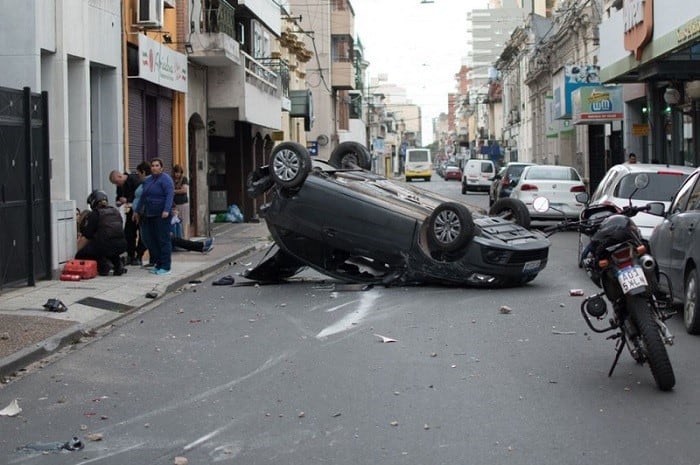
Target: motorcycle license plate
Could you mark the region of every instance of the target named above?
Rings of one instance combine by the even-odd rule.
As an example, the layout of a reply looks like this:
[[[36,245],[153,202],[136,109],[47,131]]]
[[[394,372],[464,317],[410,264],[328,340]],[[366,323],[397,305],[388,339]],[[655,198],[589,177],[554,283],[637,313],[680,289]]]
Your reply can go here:
[[[647,286],[648,284],[645,276],[640,266],[635,265],[621,270],[618,272],[617,277],[624,293],[626,294],[635,289]]]

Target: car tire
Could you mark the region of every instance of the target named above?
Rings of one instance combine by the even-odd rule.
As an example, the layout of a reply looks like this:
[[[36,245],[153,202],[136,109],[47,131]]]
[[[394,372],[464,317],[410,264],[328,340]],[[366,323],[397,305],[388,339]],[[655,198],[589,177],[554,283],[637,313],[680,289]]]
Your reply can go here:
[[[279,186],[286,189],[299,187],[303,184],[311,169],[311,159],[307,149],[300,144],[293,142],[283,142],[274,147],[271,154],[270,165],[270,174],[274,182]]]
[[[502,198],[493,203],[493,204],[489,210],[489,216],[498,216],[510,220],[523,227],[528,228],[530,227],[531,221],[529,212],[525,204],[520,200],[512,198]]]
[[[700,334],[700,313],[698,313],[698,275],[697,270],[693,267],[688,273],[685,279],[683,306],[683,318],[686,331],[690,334]]]
[[[472,240],[475,231],[475,227],[470,210],[464,205],[453,202],[446,202],[439,205],[431,214],[428,219],[428,235],[431,246],[443,252],[454,252],[463,248]]]
[[[357,142],[347,141],[339,144],[332,152],[328,161],[330,165],[337,169],[347,169],[360,168],[366,170],[371,170],[371,155],[365,146]]]

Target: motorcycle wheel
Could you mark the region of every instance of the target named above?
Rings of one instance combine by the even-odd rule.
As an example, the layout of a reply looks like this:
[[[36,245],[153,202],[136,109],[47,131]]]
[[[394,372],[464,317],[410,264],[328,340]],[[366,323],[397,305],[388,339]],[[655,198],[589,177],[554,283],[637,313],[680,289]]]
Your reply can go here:
[[[652,310],[647,299],[642,296],[636,295],[627,297],[627,304],[632,320],[636,326],[640,334],[643,347],[644,355],[649,364],[654,378],[659,389],[663,391],[669,391],[675,386],[675,376],[666,349],[659,332],[659,329],[652,317]]]

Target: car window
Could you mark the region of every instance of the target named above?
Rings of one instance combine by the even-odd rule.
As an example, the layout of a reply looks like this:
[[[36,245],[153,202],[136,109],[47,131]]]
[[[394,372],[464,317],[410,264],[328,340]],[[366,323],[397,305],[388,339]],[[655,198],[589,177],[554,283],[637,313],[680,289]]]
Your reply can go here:
[[[591,203],[595,203],[607,193],[611,194],[613,190],[612,188],[618,181],[621,175],[620,171],[614,168],[608,171],[601,182],[595,190],[591,198]]]
[[[679,213],[685,211],[689,199],[695,188],[699,175],[698,173],[694,173],[691,177],[686,183],[682,185],[675,197],[671,205],[670,209],[671,213]]]
[[[530,168],[525,175],[526,179],[556,180],[569,180],[580,181],[580,178],[575,170],[569,167],[552,167],[536,166]]]
[[[481,165],[481,172],[484,173],[491,173],[493,170],[493,165],[490,163],[482,162]]]
[[[630,198],[631,194],[633,199],[647,201],[670,201],[683,182],[687,178],[687,174],[675,173],[667,173],[660,172],[656,173],[644,173],[649,176],[649,185],[644,189],[635,190],[634,182],[636,177],[642,173],[629,173],[622,178],[617,186],[613,195],[622,198]]]
[[[515,165],[508,168],[508,172],[509,176],[512,179],[518,179],[527,165]]]

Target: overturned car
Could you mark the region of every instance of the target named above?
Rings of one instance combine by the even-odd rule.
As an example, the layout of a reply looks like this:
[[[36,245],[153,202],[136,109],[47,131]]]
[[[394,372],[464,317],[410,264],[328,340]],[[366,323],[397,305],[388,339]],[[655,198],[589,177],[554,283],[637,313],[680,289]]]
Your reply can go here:
[[[425,190],[390,180],[369,171],[371,160],[369,152],[363,145],[353,142],[342,142],[332,153],[328,161],[312,160],[306,148],[294,142],[283,142],[274,148],[268,165],[257,168],[247,177],[247,194],[255,198],[265,194],[268,201],[259,209],[275,242],[272,252],[255,267],[243,273],[246,278],[262,282],[280,282],[295,275],[307,266],[342,282],[392,285],[433,284],[491,287],[519,286],[533,280],[546,265],[550,241],[538,231],[529,230],[529,215],[524,204],[512,199],[502,199],[491,208],[489,217],[482,209],[447,199]]]

